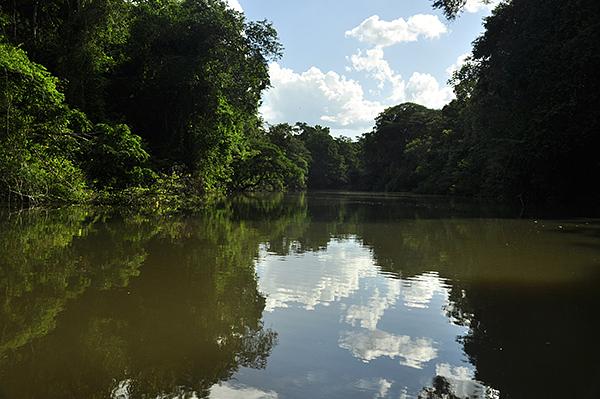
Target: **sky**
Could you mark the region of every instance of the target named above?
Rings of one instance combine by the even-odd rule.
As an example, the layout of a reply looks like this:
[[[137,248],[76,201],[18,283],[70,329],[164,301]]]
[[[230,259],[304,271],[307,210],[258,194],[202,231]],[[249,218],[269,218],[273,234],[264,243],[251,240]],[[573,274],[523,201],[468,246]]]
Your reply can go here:
[[[269,66],[272,87],[265,92],[260,111],[267,124],[303,122],[330,127],[333,134],[355,137],[372,129],[375,117],[387,107],[409,101],[439,109],[453,99],[453,93],[447,82],[451,74],[471,51],[472,43],[483,31],[483,19],[494,5],[485,5],[479,0],[468,0],[465,12],[454,21],[447,21],[439,10],[432,9],[430,0],[227,0],[231,7],[244,12],[248,20],[269,20],[274,26],[285,49],[283,57]]]

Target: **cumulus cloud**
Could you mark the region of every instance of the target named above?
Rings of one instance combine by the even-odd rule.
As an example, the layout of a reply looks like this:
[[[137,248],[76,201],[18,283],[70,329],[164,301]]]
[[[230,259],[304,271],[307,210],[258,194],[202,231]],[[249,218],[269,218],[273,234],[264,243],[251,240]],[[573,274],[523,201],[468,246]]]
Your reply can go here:
[[[364,72],[377,81],[379,89],[383,89],[386,84],[390,84],[392,92],[389,100],[394,101],[402,101],[405,97],[405,83],[400,75],[395,72],[384,57],[384,50],[380,47],[375,47],[364,52],[360,50],[355,54],[348,58],[352,66],[350,69],[359,72]]]
[[[301,73],[282,67],[277,63],[272,63],[269,68],[272,87],[265,93],[261,113],[267,122],[274,123],[304,121],[313,124],[326,124],[335,129],[341,129],[345,128],[369,130],[376,115],[384,109],[384,105],[376,101],[370,101],[366,99],[361,85],[356,81],[349,79],[333,71],[324,72],[314,66]]]
[[[362,42],[378,47],[385,47],[404,42],[412,42],[416,41],[421,37],[432,39],[437,38],[447,32],[447,28],[440,20],[437,16],[425,14],[418,14],[408,18],[408,20],[401,18],[390,21],[381,20],[379,16],[375,15],[368,18],[356,27],[346,32],[346,37],[350,37],[355,38]]]
[[[319,124],[329,126],[335,134],[339,132],[351,136],[360,134],[371,130],[375,117],[387,107],[404,102],[413,102],[432,108],[441,108],[454,98],[453,90],[430,74],[422,72],[415,72],[407,79],[395,71],[385,57],[385,48],[392,45],[403,42],[415,41],[422,37],[431,39],[436,38],[447,32],[447,27],[434,15],[417,14],[407,19],[400,18],[392,21],[381,20],[377,15],[368,18],[358,26],[346,32],[346,36],[357,39],[372,46],[368,49],[359,51],[347,57],[349,64],[346,68],[346,72],[360,72],[377,83],[377,90],[369,91],[368,99],[360,82],[333,71],[325,72],[314,66],[303,72],[298,72],[283,67],[278,63],[272,63],[269,67],[272,87],[264,93],[261,113],[264,119],[270,123],[305,121],[310,124]],[[447,71],[455,71],[467,57],[463,55]]]
[[[376,80],[380,89],[389,84],[390,94],[387,98],[387,103],[396,103],[408,101],[418,103],[431,108],[441,108],[455,97],[453,91],[450,87],[440,85],[436,78],[429,74],[416,72],[406,81],[402,77],[394,71],[384,57],[384,49],[376,47],[365,52],[360,50],[355,54],[349,57],[353,70],[367,73],[368,76]]]
[[[502,0],[491,0],[487,1],[479,0],[467,0],[464,9],[467,12],[472,13],[476,13],[482,11],[489,11],[495,8]]]
[[[387,88],[388,92],[376,101],[367,98],[361,83],[332,71],[324,72],[314,66],[300,73],[281,66],[277,63],[272,63],[269,67],[272,87],[265,93],[260,111],[264,119],[270,123],[294,123],[298,121],[329,126],[335,131],[342,131],[353,134],[359,134],[371,129],[376,116],[388,106],[408,101],[417,103],[432,108],[441,108],[455,97],[452,88],[439,83],[435,77],[426,73],[414,72],[407,81],[392,69],[384,57],[383,48],[374,48],[364,52],[360,51],[349,57],[352,70],[366,73],[368,77],[376,80],[380,91]]]
[[[409,101],[437,109],[441,108],[448,103],[454,98],[454,94],[452,88],[447,86],[441,86],[435,78],[430,74],[414,72],[406,84],[406,101]]]
[[[234,10],[239,12],[243,12],[243,9],[240,3],[239,4],[239,0],[226,0],[226,3]]]
[[[446,69],[446,72],[450,78],[455,73],[453,72],[460,70],[463,65],[469,60],[469,57],[471,57],[471,53],[464,53],[457,57],[457,60],[451,65]]]

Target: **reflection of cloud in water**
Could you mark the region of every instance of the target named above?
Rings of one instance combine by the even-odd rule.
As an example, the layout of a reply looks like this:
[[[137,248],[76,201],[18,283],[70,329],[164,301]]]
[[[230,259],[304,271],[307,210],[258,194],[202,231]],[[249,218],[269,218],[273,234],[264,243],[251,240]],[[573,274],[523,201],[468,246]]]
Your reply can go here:
[[[377,379],[369,380],[363,379],[359,380],[355,383],[355,387],[361,390],[366,391],[374,392],[373,399],[382,399],[387,397],[389,390],[394,383],[382,378],[378,380]]]
[[[326,305],[349,297],[359,290],[361,280],[378,276],[370,251],[361,246],[355,239],[341,241],[331,241],[326,252],[305,253],[301,256],[282,258],[263,256],[256,266],[261,291],[267,296],[266,311],[272,311],[278,308],[286,308],[292,304],[299,304],[309,311],[319,304]],[[383,285],[375,289],[373,297],[364,305],[353,305],[348,308],[346,322],[372,330],[376,329],[377,323],[387,309],[395,305],[401,296],[405,306],[413,308],[427,308],[436,293],[447,293],[447,288],[436,273],[426,273],[415,277],[401,280],[388,278],[383,280]]]
[[[380,288],[376,288],[373,295],[365,305],[353,305],[348,308],[345,320],[353,326],[360,325],[360,327],[371,330],[375,330],[379,321],[384,314],[386,310],[394,306],[400,297],[406,307],[413,308],[424,309],[428,308],[435,294],[440,293],[447,297],[448,295],[448,290],[443,281],[436,273],[427,273],[412,278],[403,280],[391,279],[386,279],[383,283],[385,286],[385,295],[382,295]]]
[[[381,357],[400,358],[400,364],[418,369],[422,368],[423,364],[437,358],[437,351],[432,340],[427,338],[413,338],[409,336],[401,336],[395,335],[379,330],[374,331],[368,331],[348,332],[342,333],[338,343],[341,348],[349,350],[355,357],[367,362]]]
[[[229,382],[224,382],[211,386],[210,393],[208,399],[278,399],[278,394],[273,391],[264,391],[254,388],[241,385],[235,385]],[[111,399],[131,399],[131,390],[132,380],[128,379],[120,382],[116,388],[112,392]],[[159,399],[168,397],[174,399],[200,399],[197,393],[187,391],[181,387],[181,393],[176,392],[169,394],[161,395],[155,399]]]
[[[274,399],[278,398],[278,394],[276,392],[272,391],[265,392],[254,388],[241,385],[236,385],[226,382],[227,383],[216,384],[211,389],[209,399]]]
[[[374,294],[369,300],[366,305],[353,305],[348,308],[345,321],[355,327],[359,322],[360,327],[371,330],[375,330],[379,321],[387,309],[395,305],[401,292],[401,284],[400,280],[388,279],[384,281],[387,288],[386,295],[380,295],[380,290],[376,287]]]
[[[405,306],[413,308],[428,308],[432,299],[436,293],[447,293],[447,288],[444,283],[440,278],[437,273],[426,273],[403,281],[402,290],[402,294]]]
[[[294,302],[303,305],[305,309],[312,310],[319,304],[328,304],[350,296],[359,289],[359,285],[362,278],[376,276],[377,271],[373,264],[370,252],[366,250],[355,241],[349,241],[339,242],[333,241],[329,243],[327,252],[307,253],[300,257],[281,260],[267,257],[257,264],[260,290],[267,295],[266,311],[272,311],[278,308],[285,308]]]
[[[453,393],[457,398],[490,399],[498,399],[500,396],[498,391],[490,388],[474,380],[474,376],[472,370],[466,367],[458,366],[452,366],[446,363],[436,364],[436,375],[443,377],[449,382]]]

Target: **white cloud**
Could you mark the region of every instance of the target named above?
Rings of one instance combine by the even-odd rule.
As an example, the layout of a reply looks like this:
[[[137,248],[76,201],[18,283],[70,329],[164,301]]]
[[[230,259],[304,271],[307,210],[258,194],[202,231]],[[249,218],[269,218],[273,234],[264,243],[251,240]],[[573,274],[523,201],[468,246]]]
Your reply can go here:
[[[402,42],[415,41],[421,36],[432,39],[438,37],[447,31],[446,27],[437,16],[431,15],[418,14],[411,17],[407,20],[400,18],[390,22],[380,20],[377,15],[370,17],[355,28],[346,32],[346,37],[352,37],[375,46],[365,51],[359,50],[347,59],[351,62],[351,71],[364,72],[371,78],[377,81],[380,91],[389,85],[390,93],[386,98],[385,104],[390,105],[410,101],[432,108],[441,108],[455,98],[452,88],[438,82],[436,78],[428,73],[414,72],[406,82],[401,75],[396,73],[385,58],[384,47],[393,45]],[[462,55],[447,71],[452,71],[459,67],[461,62],[465,61],[467,55]]]
[[[301,73],[282,67],[277,63],[272,63],[269,68],[272,87],[264,94],[261,114],[270,123],[274,123],[303,121],[312,124],[325,124],[335,129],[346,129],[367,131],[371,129],[375,116],[384,109],[384,105],[376,101],[370,101],[365,98],[363,88],[358,82],[332,71],[324,72],[314,66]]]
[[[487,3],[481,0],[467,0],[464,9],[467,12],[472,13],[476,13],[480,11],[488,11],[493,9],[499,4],[501,0],[492,0]]]
[[[446,70],[447,75],[451,78],[454,73],[454,72],[460,70],[460,69],[468,60],[470,56],[471,58],[471,53],[464,53],[457,57],[457,58],[456,62],[449,66]]]
[[[406,101],[410,101],[416,103],[432,108],[440,109],[454,98],[454,94],[452,88],[447,86],[441,86],[435,78],[431,74],[414,72],[406,84]]]
[[[400,336],[379,330],[373,331],[344,332],[337,343],[341,348],[349,350],[355,357],[367,362],[374,360],[380,357],[388,357],[392,359],[400,358],[400,364],[417,369],[421,369],[424,364],[436,358],[438,353],[432,340],[428,338],[413,338],[409,336]]]
[[[360,50],[355,54],[348,58],[352,65],[352,70],[362,72],[366,72],[369,76],[378,81],[378,85],[379,89],[383,89],[386,83],[390,84],[392,89],[392,93],[389,100],[394,101],[402,101],[405,97],[405,83],[400,75],[396,74],[388,63],[384,58],[384,50],[380,46],[367,50],[364,53]]]
[[[241,385],[234,385],[226,381],[225,383],[217,384],[212,387],[211,386],[209,399],[278,399],[278,394],[273,391],[262,391],[258,389]]]
[[[377,16],[371,17],[352,30],[345,33],[346,35],[374,45],[373,49],[359,50],[354,54],[347,57],[349,64],[346,68],[346,72],[360,72],[377,83],[377,90],[369,90],[367,96],[361,82],[347,77],[334,71],[325,72],[314,66],[303,72],[297,72],[283,67],[277,63],[272,63],[269,68],[272,87],[265,92],[260,110],[263,117],[268,123],[293,123],[300,121],[328,126],[334,134],[356,136],[371,130],[376,116],[386,108],[404,102],[414,102],[430,108],[440,109],[455,98],[452,87],[440,82],[431,74],[422,72],[413,72],[409,78],[405,79],[392,68],[385,56],[385,47],[403,41],[416,39],[420,36],[431,38],[437,37],[448,30],[436,16],[419,14],[409,18],[407,22],[401,19],[389,22],[380,20]],[[449,75],[466,61],[468,54],[462,54],[446,71]]]
[[[368,76],[376,80],[380,89],[384,88],[386,84],[389,84],[391,93],[386,100],[386,104],[395,104],[408,101],[417,103],[432,108],[441,108],[454,98],[453,89],[445,85],[441,87],[436,78],[429,74],[416,72],[406,81],[390,67],[389,63],[384,58],[384,49],[376,47],[365,52],[359,51],[355,54],[349,57],[353,70],[361,72],[366,72]]]
[[[356,27],[346,32],[346,37],[352,37],[369,44],[378,47],[385,47],[404,42],[412,42],[416,41],[421,37],[432,39],[437,38],[448,31],[446,27],[437,16],[425,14],[418,14],[408,18],[408,20],[401,18],[390,21],[381,20],[379,16],[375,15],[368,18]]]
[[[239,4],[239,0],[225,0],[228,5],[234,10],[239,12],[243,12],[243,9],[240,3]]]
[[[333,131],[338,131],[357,135],[371,130],[375,117],[387,107],[408,101],[417,103],[432,108],[441,108],[455,97],[452,88],[439,83],[431,74],[416,72],[406,81],[393,70],[384,58],[384,51],[380,47],[363,52],[359,52],[349,57],[353,70],[366,73],[368,77],[376,80],[380,90],[389,89],[386,95],[380,95],[380,101],[367,99],[361,83],[332,71],[324,72],[314,66],[304,72],[299,73],[281,66],[277,63],[270,64],[270,74],[272,87],[264,94],[260,112],[266,121],[273,124],[286,122],[291,123],[301,121],[311,124],[319,124],[331,127]]]

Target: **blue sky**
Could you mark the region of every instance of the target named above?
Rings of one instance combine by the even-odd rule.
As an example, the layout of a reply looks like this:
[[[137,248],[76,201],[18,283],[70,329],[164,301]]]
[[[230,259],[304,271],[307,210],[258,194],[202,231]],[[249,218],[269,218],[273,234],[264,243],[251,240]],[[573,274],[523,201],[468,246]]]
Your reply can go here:
[[[431,0],[228,0],[232,7],[243,10],[249,20],[267,19],[273,23],[285,48],[284,57],[270,66],[272,86],[264,95],[261,112],[267,123],[294,122],[300,121],[331,127],[334,134],[355,137],[372,128],[375,116],[387,107],[407,101],[415,102],[434,108],[440,108],[452,99],[453,94],[447,83],[450,71],[471,48],[471,43],[482,31],[482,18],[490,13],[490,7],[477,0],[468,0],[467,9],[456,21],[447,21],[439,11],[431,9]]]

